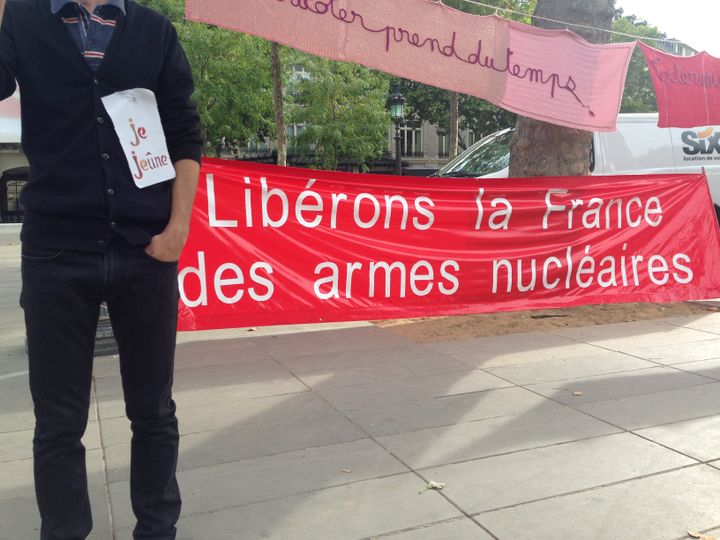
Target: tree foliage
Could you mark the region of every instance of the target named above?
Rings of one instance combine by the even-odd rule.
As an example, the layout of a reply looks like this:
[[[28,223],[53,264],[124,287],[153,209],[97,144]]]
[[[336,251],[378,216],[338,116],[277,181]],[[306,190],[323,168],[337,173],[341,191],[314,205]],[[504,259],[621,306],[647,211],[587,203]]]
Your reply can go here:
[[[621,109],[621,113],[632,113],[653,112],[657,111],[657,103],[654,89],[647,64],[642,52],[638,46],[634,52],[629,66]],[[644,21],[637,19],[634,15],[624,16],[622,9],[617,9],[613,23],[613,31],[648,38],[666,38],[667,36],[655,27],[648,24]],[[613,34],[612,41],[619,42],[636,41],[634,37]],[[653,40],[642,40],[649,45],[657,47],[657,42]]]
[[[348,162],[364,169],[368,162],[383,156],[387,147],[387,136],[390,119],[385,107],[389,86],[389,77],[385,75],[358,65],[332,61],[295,52],[298,63],[302,65],[309,76],[288,82],[293,103],[289,110],[290,123],[306,125],[305,129],[296,141],[296,148],[314,161],[315,165],[324,168],[336,169],[339,162]]]
[[[208,153],[217,154],[224,148],[240,146],[253,139],[261,139],[274,133],[273,110],[273,95],[271,77],[270,46],[266,41],[220,28],[184,20],[184,0],[137,0],[142,4],[152,8],[166,15],[176,26],[180,40],[192,66],[196,89],[194,97],[199,110]]]

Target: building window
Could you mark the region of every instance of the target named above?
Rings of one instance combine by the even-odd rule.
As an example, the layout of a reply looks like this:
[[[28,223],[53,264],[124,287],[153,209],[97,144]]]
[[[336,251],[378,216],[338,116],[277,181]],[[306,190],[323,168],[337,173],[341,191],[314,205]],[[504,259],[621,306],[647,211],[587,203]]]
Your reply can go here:
[[[449,134],[438,133],[438,154],[440,158],[445,158],[449,157],[450,139]]]
[[[468,148],[477,142],[477,139],[475,134],[472,130],[468,130],[466,133],[466,137],[467,145]]]
[[[422,143],[422,131],[420,128],[408,127],[402,127],[400,131],[402,136],[401,157],[423,157],[424,153]]]
[[[271,146],[269,139],[259,140],[253,138],[253,139],[248,140],[246,147],[246,152],[251,154],[254,153],[261,153],[269,151]],[[224,150],[231,150],[233,149],[226,145],[224,141],[222,145]],[[242,149],[236,149],[237,152]]]
[[[302,64],[295,64],[293,67],[293,72],[291,75],[291,80],[294,82],[298,82],[311,79],[311,75],[305,68]]]
[[[292,124],[286,127],[286,132],[288,140],[297,139],[306,129],[306,123],[300,124]]]

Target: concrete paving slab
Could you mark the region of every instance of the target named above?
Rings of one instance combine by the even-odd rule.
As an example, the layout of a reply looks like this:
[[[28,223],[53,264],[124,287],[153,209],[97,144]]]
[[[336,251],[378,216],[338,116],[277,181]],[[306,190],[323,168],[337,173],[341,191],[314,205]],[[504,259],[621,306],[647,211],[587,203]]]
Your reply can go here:
[[[357,539],[417,526],[459,516],[459,512],[437,493],[431,492],[418,493],[424,488],[423,482],[412,473],[388,478],[372,480],[295,496],[274,501],[184,518],[179,525],[178,540],[246,540],[262,538],[285,540]]]
[[[656,367],[652,368],[590,377],[580,378],[528,386],[529,389],[547,397],[568,405],[575,406],[587,403],[610,400],[655,393],[673,389],[705,385],[713,382],[713,380],[693,373],[688,373],[665,367]],[[583,395],[575,395],[579,391]]]
[[[112,418],[117,418],[126,417],[124,399],[122,396],[111,397],[99,398],[97,403],[98,407],[99,416],[101,420],[104,420]]]
[[[226,429],[233,429],[252,424],[267,424],[273,422],[289,422],[311,416],[325,413],[334,414],[335,410],[316,395],[307,392],[300,394],[292,394],[271,398],[259,398],[255,400],[229,401],[222,403],[217,400],[203,406],[187,404],[181,399],[179,400],[178,411],[180,430],[184,435]],[[129,443],[130,431],[130,424],[124,415],[111,418],[104,418],[103,429],[105,447]]]
[[[695,362],[690,362],[677,364],[673,364],[673,367],[679,370],[695,373],[704,377],[715,379],[720,379],[720,358]]]
[[[33,463],[31,459],[0,464],[0,478],[4,479],[0,485],[0,537],[15,540],[28,540],[38,538],[40,521],[33,482]],[[104,473],[101,452],[96,450],[86,452],[86,462],[88,478],[88,488],[94,524],[93,532],[105,534],[110,531],[110,524],[107,501],[105,492]]]
[[[175,358],[175,372],[180,372],[186,369],[198,368],[265,361],[269,363],[274,361],[267,352],[248,339],[235,339],[206,342],[192,342],[178,345]],[[119,375],[119,358],[117,354],[95,358],[93,373],[96,379],[110,377]]]
[[[415,470],[535,448],[616,433],[618,429],[569,408],[564,407],[481,421],[460,423],[450,426],[422,430],[377,438],[378,442]]]
[[[423,470],[423,476],[448,484],[442,492],[467,513],[472,514],[507,507],[655,473],[678,468],[696,463],[696,461],[628,433],[617,434],[456,464]]]
[[[498,538],[518,540],[559,539],[588,540],[613,539],[674,540],[687,537],[687,530],[702,530],[716,526],[720,515],[720,499],[716,496],[720,488],[720,471],[704,465],[692,467],[576,494],[568,495],[479,515],[476,519],[489,528]]]
[[[22,310],[19,307],[19,295],[15,289],[9,287],[3,290],[0,290],[0,294],[2,294],[2,300],[0,300],[0,320],[3,326],[9,326],[22,323],[24,319]]]
[[[492,540],[490,536],[472,520],[466,518],[462,518],[437,524],[434,524],[411,530],[380,536],[376,536],[370,537],[374,540],[388,539],[389,540],[437,540],[444,539],[448,540],[452,539],[475,540]]]
[[[429,397],[421,400],[406,401],[344,411],[350,419],[373,436],[380,436],[497,417],[518,415],[524,413],[558,408],[560,405],[525,389],[513,387],[433,399]]]
[[[107,531],[108,532],[94,533],[89,536],[88,536],[87,540],[116,540],[111,532]]]
[[[267,352],[253,344],[247,340],[218,341],[215,347],[213,343],[201,342],[178,346],[175,356],[175,372],[179,373],[187,369],[197,369],[205,367],[211,367],[264,361],[269,363],[274,361]],[[120,358],[116,355],[110,355],[96,358],[93,367],[93,376],[97,379],[103,379],[109,377],[118,377],[120,373]]]
[[[513,335],[509,340],[509,336],[495,336],[441,343],[430,344],[429,347],[476,367],[486,368],[551,360],[591,356],[603,350],[586,343],[580,343],[570,338],[537,332]]]
[[[27,497],[17,497],[19,498],[2,500],[0,504],[0,530],[4,534],[8,534],[7,538],[28,540],[33,539],[40,538],[40,519],[35,500]]]
[[[32,449],[33,429],[27,429],[22,431],[9,432],[0,434],[0,462],[9,462],[26,460],[32,458]],[[88,451],[100,448],[99,441],[98,424],[95,422],[89,422],[82,441]]]
[[[480,392],[487,390],[510,387],[511,384],[481,370],[476,369],[469,371],[401,379],[384,382],[339,388],[317,389],[317,393],[339,410],[359,409],[378,405],[430,398],[437,398],[462,394]]]
[[[720,459],[720,415],[713,416],[645,429],[636,431],[637,434],[692,457],[701,461],[708,461]]]
[[[714,415],[720,414],[720,383],[705,385],[613,400],[590,403],[577,406],[578,409],[627,430],[634,430]]]
[[[35,420],[32,408],[33,407],[31,399],[27,398],[21,398],[11,404],[14,410],[10,410],[0,415],[0,437],[5,433],[19,432],[34,428]],[[1,411],[4,404],[0,403],[0,409]],[[1,402],[7,400],[0,399]]]
[[[256,362],[195,368],[191,368],[178,372],[174,382],[173,390],[175,394],[192,391],[197,392],[203,391],[210,395],[218,396],[222,394],[237,399],[242,399],[283,394],[307,390],[307,387],[300,382],[284,368],[275,362],[270,360]],[[122,395],[121,381],[119,375],[94,380],[98,397],[102,398]]]
[[[713,338],[708,340],[691,343],[673,344],[636,349],[633,354],[656,363],[671,365],[688,362],[720,358],[720,339]]]
[[[393,362],[389,361],[352,365],[308,371],[295,371],[294,374],[306,385],[316,390],[380,383],[420,375],[438,375],[448,373],[468,373],[475,369],[464,363],[446,356],[434,353],[432,358],[418,357],[414,359],[409,356],[400,361]]]
[[[27,371],[18,371],[20,372],[10,373],[0,377],[0,419],[0,433],[25,430],[34,426],[33,404],[29,389],[28,376]]]
[[[178,336],[178,344],[198,342],[208,342],[235,339],[270,337],[312,332],[320,332],[369,327],[374,326],[366,321],[351,321],[353,322],[299,324],[295,325],[282,325],[258,327],[248,327],[244,328],[181,332]]]
[[[261,337],[256,339],[256,344],[263,348],[277,359],[281,359],[285,362],[292,358],[314,354],[337,353],[351,351],[368,351],[381,350],[393,347],[415,345],[410,340],[374,326],[369,326],[326,332],[310,332],[283,336]]]
[[[516,352],[520,353],[540,349],[551,349],[572,344],[577,342],[571,339],[537,331],[524,333],[512,334],[513,339],[508,341],[508,335],[490,336],[485,336],[477,338],[463,339],[453,339],[449,341],[444,341],[429,343],[428,346],[443,353],[448,354],[462,353],[483,350],[498,353]]]
[[[524,385],[599,375],[620,372],[632,371],[656,366],[653,363],[626,355],[610,351],[603,351],[581,357],[561,358],[536,362],[484,368],[489,372],[519,385]]]
[[[7,462],[0,462],[0,474],[3,479],[2,484],[0,484],[0,501],[3,501],[30,495],[34,498],[33,472],[33,459],[26,459]]]
[[[189,368],[203,367],[255,362],[272,360],[270,354],[250,340],[246,339],[236,339],[231,341],[209,342],[201,342],[182,344],[176,349],[175,366],[176,370],[183,370]]]
[[[19,308],[20,274],[19,266],[10,268],[0,264],[0,272],[16,275],[7,277],[11,278],[0,284],[0,315],[2,315],[2,324],[6,326],[22,322],[23,318],[22,310]]]
[[[29,378],[28,363],[25,358],[20,359],[14,358],[3,358],[0,354],[0,365],[2,365],[2,371],[0,374],[0,394],[4,394],[10,391],[15,390],[29,392]]]
[[[373,441],[367,439],[343,444],[308,449],[256,459],[239,461],[222,465],[185,471],[178,474],[178,480],[183,498],[183,515],[195,515],[211,512],[221,508],[237,507],[376,478],[405,473],[409,470]],[[117,528],[129,527],[135,523],[129,501],[129,481],[110,484],[114,521]]]
[[[675,325],[700,330],[717,334],[720,334],[720,313],[716,312],[700,316],[676,317],[666,319],[664,322],[668,324]],[[720,302],[717,306],[720,307]]]
[[[17,345],[0,348],[0,377],[20,371],[26,371],[28,368],[28,363],[23,344],[15,344]]]
[[[0,397],[12,390],[17,390],[29,393],[28,376],[28,368],[26,360],[18,361],[11,359],[0,359],[0,366],[2,366],[2,372],[0,375]]]
[[[178,470],[187,470],[288,452],[309,448],[326,446],[368,438],[340,413],[327,413],[281,422],[270,422],[246,425],[230,429],[183,435],[180,439],[180,454]],[[108,469],[108,476],[111,482],[129,479],[129,444],[106,447],[106,457]]]
[[[180,424],[184,433],[214,430],[251,423],[288,420],[325,412],[332,412],[333,408],[317,395],[308,391],[276,396],[231,400],[224,396],[199,399],[195,393],[181,393],[174,396],[177,405]],[[100,417],[105,420],[113,418],[125,418],[124,398],[117,398],[100,398],[99,403]],[[109,428],[115,423],[108,423]]]
[[[624,353],[639,356],[637,353],[647,348],[699,342],[717,339],[716,335],[707,332],[666,324],[662,321],[637,321],[633,322],[586,327],[559,329],[551,330],[554,334]]]
[[[24,325],[18,325],[7,328],[3,328],[0,332],[0,348],[13,348],[18,347],[19,344],[24,343],[25,335],[25,330]]]
[[[317,370],[342,368],[383,364],[392,365],[399,365],[419,369],[425,364],[430,364],[433,373],[439,371],[432,365],[436,362],[443,361],[458,368],[452,370],[472,369],[473,367],[458,361],[435,350],[428,346],[407,343],[400,345],[395,345],[382,348],[359,349],[342,351],[320,352],[289,357],[277,357],[277,361],[293,373],[299,373]],[[441,370],[450,371],[443,366]]]

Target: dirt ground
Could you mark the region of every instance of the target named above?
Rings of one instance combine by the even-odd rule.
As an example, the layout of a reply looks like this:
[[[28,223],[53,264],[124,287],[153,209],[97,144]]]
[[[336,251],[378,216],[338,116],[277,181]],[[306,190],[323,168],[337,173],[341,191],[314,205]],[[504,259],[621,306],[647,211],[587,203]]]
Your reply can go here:
[[[460,316],[376,321],[376,325],[418,342],[426,343],[489,336],[548,330],[555,328],[575,327],[645,320],[653,320],[681,316],[701,316],[720,311],[720,306],[695,303],[650,304],[632,303],[630,304],[609,304],[536,311],[522,311]]]

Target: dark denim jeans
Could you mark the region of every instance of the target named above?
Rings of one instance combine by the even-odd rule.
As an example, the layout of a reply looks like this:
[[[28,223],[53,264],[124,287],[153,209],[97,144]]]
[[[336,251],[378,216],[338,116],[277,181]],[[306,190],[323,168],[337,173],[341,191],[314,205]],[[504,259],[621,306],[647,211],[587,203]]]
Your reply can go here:
[[[181,502],[175,474],[179,439],[172,389],[177,313],[177,264],[160,262],[148,256],[140,246],[131,246],[120,240],[113,240],[104,254],[40,248],[26,244],[22,246],[22,291],[20,301],[25,313],[29,358],[30,384],[36,421],[33,445],[36,494],[41,518],[41,540],[84,539],[92,530],[84,447],[81,440],[87,424],[90,398],[94,341],[101,302],[106,300],[120,355],[120,368],[127,415],[132,427],[131,460],[131,503],[138,522],[133,534],[136,539],[174,539]]]

